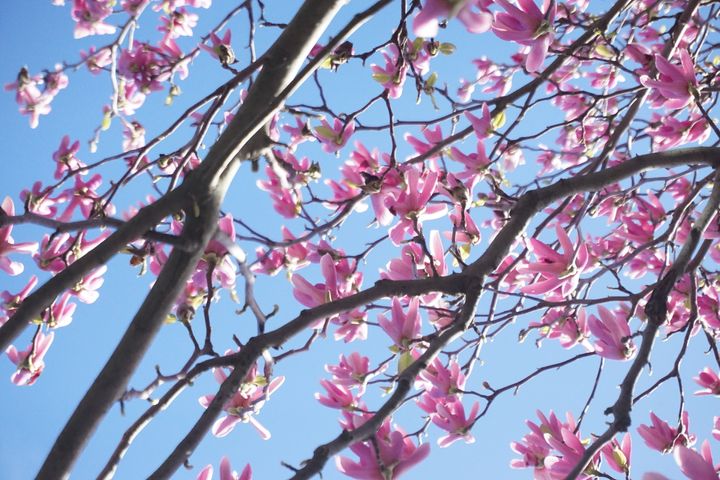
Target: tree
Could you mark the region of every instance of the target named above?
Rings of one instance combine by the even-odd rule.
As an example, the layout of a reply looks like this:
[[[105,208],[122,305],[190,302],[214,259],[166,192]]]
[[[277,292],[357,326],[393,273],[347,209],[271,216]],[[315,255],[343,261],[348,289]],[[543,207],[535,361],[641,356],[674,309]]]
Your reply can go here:
[[[688,418],[707,418],[713,399],[686,400],[687,384],[700,384],[699,395],[719,396],[720,238],[717,126],[711,116],[716,100],[717,5],[710,1],[619,0],[590,6],[586,1],[435,0],[347,5],[341,0],[306,0],[295,11],[250,0],[230,6],[203,0],[73,0],[74,38],[91,37],[93,47],[47,71],[23,68],[7,88],[34,129],[68,87],[68,74],[84,68],[104,79],[111,92],[84,156],[74,131],[63,137],[53,157],[55,172],[3,201],[0,216],[0,268],[22,286],[2,293],[0,345],[14,365],[11,382],[23,387],[38,382],[58,340],[82,329],[84,304],[98,304],[123,292],[99,289],[121,263],[153,282],[122,336],[63,428],[39,470],[38,478],[65,478],[110,409],[153,399],[128,425],[100,475],[112,476],[135,438],[194,383],[214,376],[220,386],[199,398],[204,409],[165,450],[151,478],[168,478],[185,464],[208,432],[222,438],[240,423],[251,423],[265,439],[271,435],[261,422],[283,390],[283,366],[335,340],[343,347],[341,359],[327,358],[327,378],[314,386],[319,404],[341,411],[336,436],[313,448],[302,444],[306,461],[285,465],[292,478],[310,478],[334,458],[339,471],[354,478],[391,479],[422,465],[436,439],[440,448],[490,434],[481,424],[498,401],[559,369],[573,368],[576,386],[556,395],[580,399],[580,408],[563,416],[543,410],[513,444],[512,468],[532,468],[535,478],[630,478],[632,438],[673,457],[678,469],[690,479],[717,479],[708,437],[720,440],[718,416],[688,429]],[[170,374],[160,367],[147,385],[133,389],[130,381],[161,330],[172,328],[188,334],[167,363],[180,366]],[[497,379],[479,361],[499,354],[487,345],[505,342],[518,366]],[[553,355],[533,365],[523,341],[529,338]],[[659,402],[678,406],[675,418],[645,413]],[[195,78],[206,92],[190,100],[181,90]],[[237,322],[230,330],[216,311],[237,308]],[[263,202],[273,206],[274,217],[252,218]],[[296,302],[277,306],[276,294],[291,290]],[[168,107],[160,115],[151,102],[163,96]],[[255,284],[272,284],[273,293],[258,295]],[[632,471],[636,478],[653,467],[640,464]],[[221,477],[230,479],[228,459],[222,460]],[[701,368],[683,368],[692,357]],[[203,61],[217,71],[198,70]]]

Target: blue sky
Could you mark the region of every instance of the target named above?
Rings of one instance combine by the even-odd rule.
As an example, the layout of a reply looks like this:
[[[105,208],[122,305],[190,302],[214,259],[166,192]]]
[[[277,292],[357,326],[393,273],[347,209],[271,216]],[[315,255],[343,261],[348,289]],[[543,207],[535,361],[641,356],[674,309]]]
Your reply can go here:
[[[72,325],[57,332],[42,378],[32,387],[17,388],[8,381],[13,367],[6,359],[0,360],[0,420],[4,435],[0,435],[0,478],[23,479],[35,474],[53,440],[116,343],[153,279],[149,276],[139,278],[125,255],[111,261],[98,303],[79,306]],[[314,448],[339,434],[337,412],[321,407],[313,397],[326,375],[323,366],[356,349],[376,360],[388,356],[388,339],[376,328],[367,343],[345,345],[330,338],[317,342],[310,351],[277,364],[275,372],[287,379],[257,417],[274,435],[264,442],[250,426],[241,424],[224,440],[208,436],[192,457],[193,472],[179,472],[176,478],[194,478],[201,467],[209,463],[217,466],[222,455],[228,455],[237,471],[250,461],[257,479],[289,477],[281,461],[296,465],[311,455]],[[598,359],[593,357],[560,371],[550,371],[498,401],[474,429],[477,443],[441,449],[434,442],[442,433],[431,427],[428,441],[434,445],[430,458],[408,474],[406,478],[531,478],[531,472],[507,470],[512,454],[508,444],[526,434],[525,419],[535,419],[534,410],[579,413],[592,386]],[[80,71],[70,75],[70,86],[55,99],[52,115],[41,118],[39,127],[32,131],[18,113],[12,94],[0,94],[0,138],[3,148],[0,196],[10,195],[19,206],[18,193],[36,180],[51,181],[53,165],[51,157],[66,133],[83,144],[78,156],[88,163],[119,150],[120,129],[116,126],[104,135],[97,155],[90,155],[86,142],[99,122],[110,91],[108,79]],[[69,9],[52,7],[47,1],[33,0],[5,5],[0,24],[0,83],[12,82],[23,64],[33,73],[62,60],[75,61],[79,50],[104,41],[103,37],[73,41]],[[185,392],[139,436],[122,462],[117,479],[141,478],[157,466],[202,412],[196,398],[214,391],[216,382],[208,374]],[[496,387],[522,378],[540,365],[569,357],[581,351],[566,352],[550,341],[539,350],[531,338],[519,345],[512,333],[487,344],[470,386],[481,391],[483,380]],[[227,77],[216,69],[208,55],[202,55],[194,62],[191,78],[180,84],[183,92],[172,108],[163,107],[164,94],[151,96],[139,117],[151,137],[193,100]],[[76,468],[73,479],[94,478],[126,427],[143,411],[146,405],[140,400],[129,403],[124,418],[115,406],[88,445]],[[278,238],[280,219],[274,219],[270,201],[253,187],[258,176],[244,167],[224,207],[264,232]],[[178,367],[190,352],[190,344],[181,325],[166,325],[130,385],[139,387],[153,379],[155,364],[168,373]],[[349,64],[338,79],[326,70],[319,75],[326,83],[329,103],[338,111],[353,111],[380,88],[366,79],[370,72],[357,64]],[[470,59],[491,52],[498,57],[514,49],[497,43],[491,34],[473,38],[450,30],[447,35],[458,43],[458,52],[451,59],[442,59],[448,71],[468,77],[474,74]],[[217,351],[232,347],[231,335],[246,336],[252,333],[252,318],[234,314],[236,307],[224,293],[222,301],[213,307]],[[582,430],[587,435],[604,431],[603,409],[611,403],[627,364],[610,363]],[[259,277],[256,289],[261,302],[280,305],[280,312],[272,327],[300,311],[282,274],[277,277]],[[639,405],[634,416],[636,426],[647,421],[648,407],[670,422],[676,416],[677,404],[672,385],[665,385],[651,401]],[[337,234],[336,245],[357,252],[366,240],[382,233],[365,229],[370,219],[367,214],[348,223]],[[688,397],[689,408],[693,413],[691,429],[701,438],[709,438],[710,420],[717,409],[716,399]],[[634,435],[634,473],[653,469],[678,475],[671,459],[648,453],[638,435]],[[390,32],[393,17],[382,15],[358,33],[356,48],[373,44],[373,34]],[[652,378],[643,378],[640,389],[667,370],[673,342],[657,344]],[[428,99],[415,111],[412,91],[397,102],[398,111],[410,120],[433,114]],[[373,274],[393,253],[389,246],[380,247],[368,260],[366,287],[374,281]],[[422,426],[417,407],[409,405],[394,418],[408,432]],[[143,199],[148,185],[139,180],[118,200],[123,207]],[[703,368],[701,346],[695,345],[682,371],[694,373]],[[19,291],[27,276],[14,277],[0,276],[0,290]],[[37,239],[42,229],[25,226],[14,229],[15,240]],[[217,8],[204,13],[202,25],[212,25],[228,7],[216,0]],[[311,90],[304,87],[290,104],[316,101]],[[259,52],[276,33],[272,28],[258,31]],[[320,160],[328,173],[344,159],[325,155]],[[323,474],[326,479],[343,478],[330,463]],[[351,5],[334,25],[333,32],[357,7]],[[303,153],[320,156],[320,149],[312,145]],[[233,38],[247,34],[239,21]],[[382,399],[376,390],[371,397],[377,406]],[[383,109],[369,113],[383,121]],[[457,78],[447,78],[452,90],[457,87]],[[373,143],[377,138],[367,133],[362,140]],[[306,337],[293,340],[292,347],[301,345]],[[18,346],[29,340],[28,331]],[[284,12],[269,10],[280,18]],[[301,274],[313,277],[310,269]]]

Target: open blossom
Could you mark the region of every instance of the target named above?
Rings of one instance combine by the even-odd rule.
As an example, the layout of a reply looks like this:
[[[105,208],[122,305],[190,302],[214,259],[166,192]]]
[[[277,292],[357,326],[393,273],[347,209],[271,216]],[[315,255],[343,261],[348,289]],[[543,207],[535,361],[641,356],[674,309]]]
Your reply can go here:
[[[434,195],[440,174],[427,170],[421,173],[417,168],[412,168],[405,173],[405,188],[393,198],[387,198],[385,202],[387,207],[399,217],[399,222],[389,229],[390,238],[395,245],[400,245],[407,234],[412,237],[417,234],[415,227],[421,227],[423,221],[438,218],[445,215],[448,207],[444,204],[429,204],[429,200]]]
[[[18,351],[13,345],[9,346],[6,352],[9,359],[17,366],[17,370],[11,377],[11,382],[19,386],[28,386],[33,384],[41,374],[45,366],[44,357],[53,341],[54,337],[54,331],[47,335],[40,332],[34,337],[32,345],[22,352]]]
[[[74,38],[79,39],[87,36],[96,35],[112,34],[116,31],[116,27],[105,23],[104,20],[113,13],[112,7],[115,2],[111,0],[73,0],[72,17],[76,24],[74,31]]]
[[[391,338],[396,346],[402,350],[409,350],[412,344],[419,336],[421,328],[421,318],[419,314],[419,299],[415,297],[409,300],[407,313],[404,312],[402,306],[398,297],[393,297],[391,320],[387,319],[384,314],[378,315],[378,320],[380,325],[383,329]]]
[[[450,19],[456,16],[470,33],[481,33],[489,30],[492,23],[492,15],[487,9],[493,0],[425,0],[423,7],[413,21],[413,33],[419,37],[431,38],[437,36],[439,27],[438,18]]]
[[[315,398],[323,405],[327,407],[346,410],[355,410],[359,405],[359,403],[350,390],[344,386],[336,384],[334,382],[326,380],[321,380],[321,384],[326,391],[326,396],[319,393],[315,393]]]
[[[39,245],[35,242],[28,242],[16,243],[11,235],[13,225],[7,225],[0,228],[0,269],[12,276],[18,275],[24,271],[24,265],[20,262],[9,260],[8,255],[12,253],[25,253],[36,254]],[[0,218],[4,215],[11,216],[15,215],[14,205],[10,197],[5,197],[1,205]]]
[[[555,231],[563,253],[557,252],[544,243],[534,238],[529,239],[528,249],[534,253],[538,261],[529,263],[517,269],[521,273],[539,273],[539,280],[521,288],[522,293],[537,294],[546,294],[554,298],[558,297],[567,298],[577,287],[581,273],[590,267],[591,260],[586,244],[582,243],[575,247],[563,228],[557,223]]]
[[[655,89],[660,96],[666,100],[655,102],[655,106],[663,105],[668,108],[675,109],[683,108],[689,104],[693,98],[697,98],[699,85],[695,75],[695,65],[687,50],[683,49],[678,52],[680,59],[680,65],[676,65],[670,62],[662,56],[658,54],[655,55],[655,65],[658,72],[658,77],[656,81],[646,76],[641,76],[640,81],[644,86]]]
[[[469,414],[466,414],[462,401],[456,397],[444,397],[436,398],[427,393],[423,394],[418,402],[418,406],[430,414],[431,421],[437,426],[449,433],[438,439],[438,445],[442,448],[447,447],[459,440],[464,440],[469,444],[474,443],[475,439],[470,430],[474,422],[480,407],[479,402],[475,401]]]
[[[695,436],[690,434],[688,424],[689,420],[688,413],[683,411],[681,418],[680,432],[675,428],[669,426],[669,424],[658,417],[650,411],[651,425],[640,425],[637,430],[639,435],[643,438],[647,446],[662,453],[669,453],[675,447],[679,445],[691,446],[695,441]]]
[[[226,457],[222,457],[220,464],[219,475],[219,480],[252,480],[252,469],[249,463],[247,464],[239,476],[234,470],[233,472],[229,459]],[[212,480],[213,476],[213,465],[207,465],[197,476],[196,480]]]
[[[259,422],[255,418],[272,393],[284,383],[285,377],[280,376],[268,381],[265,377],[257,375],[257,365],[254,365],[247,374],[244,382],[223,407],[227,415],[219,418],[212,427],[212,433],[217,437],[223,437],[229,434],[239,422],[250,423],[258,432],[264,440],[270,439],[271,433]],[[227,374],[223,369],[217,368],[212,370],[215,378],[221,385],[227,378]],[[199,402],[206,409],[214,399],[216,395],[207,395],[200,397]]]
[[[630,469],[630,462],[632,446],[631,435],[626,433],[623,437],[621,442],[615,439],[605,445],[601,450],[605,460],[612,469],[619,473],[629,473]]]
[[[673,457],[683,473],[689,480],[716,480],[719,478],[718,469],[714,464],[709,442],[706,439],[702,444],[700,453],[681,445],[676,448],[673,453]]]
[[[698,376],[694,378],[695,382],[699,384],[704,389],[695,392],[696,395],[709,395],[720,396],[720,379],[714,371],[708,367],[705,367],[699,374]]]
[[[325,119],[320,120],[322,125],[314,128],[315,135],[322,145],[323,150],[328,153],[333,153],[339,151],[347,142],[353,134],[355,129],[355,122],[350,120],[347,124],[335,117],[332,128]]]
[[[379,371],[374,372],[371,374],[369,370],[369,358],[360,354],[356,351],[347,356],[341,354],[337,365],[326,365],[325,370],[333,375],[333,383],[336,385],[351,388],[358,388],[358,396],[364,394],[367,382],[371,375],[377,375],[379,373],[387,367],[384,367]]]
[[[385,62],[385,67],[374,64],[371,65],[373,79],[379,82],[388,92],[389,98],[394,99],[399,98],[402,94],[408,68],[405,62],[401,60],[396,46],[392,43],[386,50],[382,52]]]
[[[541,68],[550,46],[554,39],[553,24],[556,12],[556,1],[545,1],[545,13],[535,5],[535,0],[518,0],[518,7],[506,0],[496,0],[497,4],[505,8],[506,12],[500,12],[496,13],[492,31],[503,40],[514,41],[530,48],[525,65],[528,72],[536,72]]]
[[[622,360],[628,360],[634,355],[636,348],[632,340],[626,314],[623,312],[612,312],[603,306],[598,306],[600,317],[599,319],[592,314],[589,318],[588,323],[590,331],[597,339],[594,344],[595,349],[599,356],[611,359]]]
[[[399,427],[391,425],[391,420],[387,419],[378,430],[374,437],[374,441],[358,442],[350,446],[350,450],[358,457],[357,462],[343,456],[336,456],[336,466],[340,472],[355,479],[364,480],[395,480],[426,458],[430,452],[430,445],[426,443],[418,446]],[[366,420],[366,413],[363,417],[356,415],[347,418],[344,427],[347,431],[361,426]]]

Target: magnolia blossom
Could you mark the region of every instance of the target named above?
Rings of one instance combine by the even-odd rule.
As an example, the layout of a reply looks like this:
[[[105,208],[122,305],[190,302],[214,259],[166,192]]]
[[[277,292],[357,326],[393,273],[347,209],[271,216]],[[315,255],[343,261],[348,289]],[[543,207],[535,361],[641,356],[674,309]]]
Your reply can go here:
[[[275,378],[268,382],[264,376],[257,376],[257,368],[255,364],[245,377],[245,381],[240,388],[226,403],[223,408],[227,415],[219,418],[212,427],[212,434],[218,437],[223,437],[229,434],[239,422],[250,423],[258,432],[264,440],[270,439],[271,434],[255,417],[272,393],[284,383],[285,377],[281,376]],[[223,369],[217,368],[212,370],[215,378],[221,385],[227,378],[227,374]],[[206,395],[199,398],[199,403],[206,409],[214,399],[216,395]]]
[[[720,396],[720,379],[714,371],[708,367],[706,367],[699,373],[698,377],[694,377],[695,382],[704,388],[695,392],[696,395],[709,395]]]
[[[411,468],[426,458],[430,452],[430,445],[426,443],[418,446],[399,427],[391,426],[391,419],[386,419],[374,436],[374,442],[367,441],[355,443],[350,446],[350,450],[358,457],[357,462],[343,456],[336,456],[336,466],[340,472],[355,479],[366,480],[380,480],[397,479]],[[366,420],[364,416],[354,415],[346,418],[344,429],[351,430],[358,427]]]
[[[6,353],[11,362],[15,364],[17,369],[11,377],[11,382],[19,386],[28,386],[33,384],[41,374],[45,366],[44,357],[48,350],[54,339],[54,332],[49,333],[48,336],[39,331],[35,336],[31,345],[25,351],[19,351],[12,345],[7,348]]]
[[[600,319],[591,314],[588,321],[588,325],[591,332],[597,339],[594,345],[596,351],[600,356],[611,359],[622,360],[628,360],[634,355],[636,348],[632,340],[630,331],[625,312],[612,312],[603,306],[599,306]]]
[[[557,252],[544,243],[534,238],[528,240],[528,249],[536,255],[538,261],[529,263],[518,269],[520,273],[539,273],[539,280],[521,288],[522,293],[537,294],[546,294],[550,297],[555,298],[559,297],[566,298],[576,290],[581,273],[590,267],[591,259],[586,244],[582,243],[576,247],[560,224],[556,224],[555,231],[563,253]]]
[[[507,11],[496,13],[492,31],[503,40],[514,41],[530,48],[525,64],[528,72],[536,72],[541,68],[550,46],[554,39],[553,23],[555,19],[556,9],[556,2],[552,0],[543,2],[547,5],[544,12],[537,7],[534,0],[518,0],[518,7],[506,0],[496,0],[497,4],[503,7]]]
[[[668,423],[659,418],[652,412],[650,411],[651,425],[640,425],[637,430],[638,434],[642,437],[647,446],[662,453],[669,453],[676,446],[681,445],[690,446],[695,442],[695,437],[689,433],[688,428],[689,417],[687,412],[683,412],[681,418],[681,423],[678,428],[669,427]]]
[[[314,132],[317,138],[321,142],[324,152],[333,153],[339,151],[347,142],[353,134],[355,129],[355,125],[354,121],[344,122],[335,117],[332,128],[325,119],[321,119],[321,126],[315,127]]]
[[[449,19],[457,16],[470,33],[481,33],[489,30],[492,23],[492,14],[488,11],[487,7],[492,4],[492,0],[426,0],[420,12],[413,20],[413,33],[419,37],[429,38],[437,36],[439,25],[438,17]]]
[[[698,96],[699,83],[695,75],[695,65],[687,50],[681,50],[678,52],[680,59],[680,65],[673,64],[659,54],[655,54],[655,65],[658,72],[658,76],[657,80],[653,80],[646,76],[641,76],[640,81],[644,86],[655,89],[660,96],[666,100],[659,102],[655,102],[656,106],[662,105],[671,109],[680,109],[686,107],[692,100]]]
[[[10,260],[7,256],[12,253],[25,253],[36,254],[39,245],[35,242],[28,242],[16,243],[11,235],[13,225],[7,225],[0,228],[0,269],[12,276],[18,275],[24,271],[24,266],[22,263]],[[14,205],[10,197],[5,197],[1,205],[0,211],[5,215],[14,217],[15,213]]]
[[[252,469],[249,463],[247,464],[239,476],[236,471],[233,471],[229,460],[227,457],[223,456],[220,463],[219,476],[219,480],[252,480]],[[212,480],[213,476],[213,466],[209,464],[198,474],[196,480]]]

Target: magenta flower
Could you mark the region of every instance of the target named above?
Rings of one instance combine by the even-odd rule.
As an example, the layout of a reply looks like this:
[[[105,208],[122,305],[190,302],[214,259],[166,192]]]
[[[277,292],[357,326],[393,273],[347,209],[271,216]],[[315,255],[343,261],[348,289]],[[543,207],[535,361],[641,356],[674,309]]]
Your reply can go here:
[[[66,222],[72,219],[75,209],[79,208],[81,212],[83,219],[88,219],[98,212],[95,211],[96,205],[99,206],[100,196],[96,191],[102,183],[102,178],[100,174],[95,174],[86,182],[79,176],[75,176],[75,184],[73,188],[66,190],[70,194],[69,201],[64,211],[58,218],[58,220]],[[109,211],[105,213],[111,214]]]
[[[72,316],[76,310],[77,304],[70,302],[71,294],[66,292],[49,307],[43,311],[42,320],[49,328],[60,328],[69,325],[72,321]]]
[[[16,243],[11,235],[13,225],[0,226],[0,269],[12,276],[18,275],[24,271],[24,266],[22,263],[10,260],[7,256],[12,253],[25,253],[36,254],[39,245],[35,242],[30,242]],[[0,206],[0,220],[4,216],[15,216],[14,204],[9,196],[5,198]]]
[[[227,435],[233,430],[237,423],[250,423],[258,432],[264,440],[270,439],[271,433],[253,417],[258,414],[270,395],[284,383],[285,377],[281,376],[275,378],[268,382],[264,375],[257,376],[257,367],[255,364],[245,377],[245,381],[234,395],[228,401],[223,408],[227,415],[218,419],[212,427],[212,433],[217,437],[223,437]],[[213,369],[213,373],[217,381],[222,384],[228,376],[222,368]],[[206,395],[199,398],[199,403],[206,409],[213,400],[216,395]]]
[[[37,380],[45,367],[44,358],[54,338],[54,331],[47,335],[39,331],[34,338],[32,345],[20,353],[13,345],[9,346],[6,352],[9,359],[16,365],[17,369],[11,377],[11,382],[19,386],[30,386]]]
[[[359,458],[357,462],[343,456],[336,456],[336,463],[338,470],[342,473],[353,478],[361,480],[395,480],[428,456],[430,452],[430,445],[426,443],[418,446],[398,427],[391,427],[389,418],[383,424],[375,435],[375,441],[358,442],[350,446],[350,450]],[[344,428],[349,429],[353,427],[349,425]],[[360,425],[354,425],[355,429]]]
[[[614,438],[611,442],[606,444],[601,450],[604,457],[609,467],[619,473],[629,473],[630,469],[630,462],[632,446],[631,435],[626,433],[623,437],[621,442],[619,442]]]
[[[160,19],[163,24],[158,27],[158,30],[165,33],[166,37],[171,38],[176,38],[182,36],[192,36],[193,34],[192,29],[197,25],[198,19],[198,15],[189,12],[184,8],[178,8],[178,9],[170,12],[169,17],[161,17]]]
[[[445,215],[448,207],[444,204],[428,204],[429,200],[435,192],[439,176],[437,172],[426,171],[421,174],[417,169],[413,168],[405,173],[405,188],[393,198],[386,198],[386,206],[400,218],[399,222],[389,229],[390,238],[395,245],[400,245],[407,234],[415,237],[415,221],[420,228],[423,221],[438,218]]]
[[[413,20],[413,33],[419,37],[429,38],[437,36],[439,27],[438,18],[452,19],[456,15],[470,33],[481,33],[489,30],[492,23],[492,15],[487,9],[493,0],[427,0],[419,13]]]
[[[370,377],[381,372],[377,371],[371,374],[369,370],[369,358],[357,352],[353,352],[348,356],[341,354],[337,365],[326,365],[325,370],[333,375],[333,383],[336,385],[351,388],[358,388],[358,396],[364,394],[367,382]]]
[[[79,172],[85,165],[79,160],[75,156],[79,149],[81,144],[76,140],[71,146],[69,136],[65,135],[62,140],[59,149],[53,153],[53,159],[57,163],[54,175],[54,179],[61,179],[66,173],[73,172],[78,172],[81,174],[87,173],[85,171]]]
[[[659,54],[655,54],[655,63],[658,73],[658,80],[653,80],[644,75],[640,77],[640,82],[645,86],[649,88],[654,88],[660,96],[667,100],[662,103],[666,108],[677,109],[683,108],[689,104],[692,99],[698,97],[699,84],[695,75],[695,65],[687,50],[684,49],[679,51],[680,65],[673,64]]]
[[[327,380],[321,380],[321,384],[328,394],[325,396],[319,393],[315,393],[315,398],[323,405],[327,407],[332,408],[352,411],[358,408],[359,403],[350,390],[344,386],[336,384],[334,382]]]
[[[651,425],[640,425],[637,429],[638,434],[642,437],[648,447],[663,453],[669,453],[675,447],[679,445],[691,446],[695,440],[694,436],[688,433],[688,412],[682,412],[680,429],[671,427],[652,412],[650,411]]]
[[[110,48],[102,48],[96,51],[95,47],[90,47],[87,53],[83,51],[80,51],[80,55],[89,71],[94,75],[102,73],[106,67],[110,66],[112,62],[112,52]]]
[[[623,312],[612,312],[603,306],[599,306],[600,319],[592,315],[589,317],[588,324],[590,331],[597,339],[594,345],[597,354],[605,358],[620,360],[629,360],[634,354],[637,349],[632,340],[626,314]]]
[[[391,338],[398,349],[404,351],[411,350],[414,341],[419,337],[421,328],[421,318],[419,314],[419,299],[415,297],[409,300],[407,313],[404,312],[402,306],[398,297],[393,297],[391,312],[392,310],[391,320],[387,319],[384,314],[378,315],[378,322],[383,329]]]
[[[223,456],[220,463],[219,480],[252,480],[252,469],[249,463],[247,464],[239,476],[236,471],[233,471],[229,460],[227,457]],[[213,466],[209,464],[198,474],[196,480],[212,480],[213,476]]]
[[[438,439],[437,443],[442,448],[448,447],[455,442],[462,439],[469,444],[476,442],[470,431],[480,407],[479,402],[474,403],[469,415],[466,415],[463,404],[458,397],[448,397],[436,399],[426,392],[417,403],[422,409],[429,413],[432,421],[435,425],[448,432],[448,434]]]
[[[325,283],[311,284],[299,274],[294,274],[291,278],[291,283],[294,285],[293,294],[298,301],[304,305],[311,308],[339,298],[339,293],[337,287],[338,278],[336,268],[333,260],[330,254],[324,254],[320,261],[322,273],[325,279]]]
[[[714,371],[708,367],[705,367],[694,380],[702,387],[704,387],[703,390],[699,390],[694,393],[697,395],[709,395],[720,396],[720,379]]]
[[[556,224],[556,235],[564,253],[557,252],[544,243],[534,238],[529,239],[528,249],[534,253],[538,261],[517,268],[520,273],[539,273],[539,280],[521,288],[521,292],[532,294],[547,294],[551,298],[566,298],[576,290],[581,273],[590,267],[591,260],[586,244],[581,244],[576,248],[565,231],[560,224]]]
[[[115,2],[106,0],[73,0],[72,17],[76,24],[73,37],[77,39],[92,35],[113,34],[117,28],[102,21],[113,13],[112,6]]]
[[[321,142],[323,150],[328,153],[334,153],[339,151],[347,142],[353,134],[355,129],[355,124],[353,120],[346,124],[335,117],[332,128],[325,119],[320,120],[322,125],[314,128],[314,133],[317,139]]]
[[[534,0],[518,0],[519,8],[514,5],[507,0],[496,0],[496,3],[505,8],[506,12],[500,12],[496,13],[492,31],[503,40],[514,41],[522,45],[530,47],[525,64],[526,69],[530,72],[536,72],[541,68],[550,46],[554,39],[553,24],[556,12],[556,2],[552,0],[544,13],[535,4]]]
[[[465,116],[468,121],[470,121],[477,138],[481,141],[489,137],[493,133],[492,118],[487,103],[482,103],[482,117],[479,118],[468,111],[465,112]]]
[[[392,99],[398,98],[401,96],[408,68],[404,61],[400,61],[397,47],[392,43],[382,54],[385,60],[384,68],[375,64],[370,65],[373,72],[372,76],[374,80],[378,81],[388,92],[388,97]]]
[[[673,455],[676,462],[685,476],[691,480],[718,480],[718,469],[713,463],[709,442],[706,439],[702,444],[700,453],[681,445],[675,448]]]

